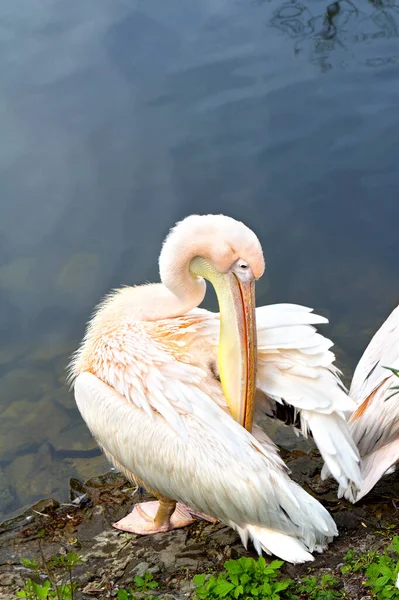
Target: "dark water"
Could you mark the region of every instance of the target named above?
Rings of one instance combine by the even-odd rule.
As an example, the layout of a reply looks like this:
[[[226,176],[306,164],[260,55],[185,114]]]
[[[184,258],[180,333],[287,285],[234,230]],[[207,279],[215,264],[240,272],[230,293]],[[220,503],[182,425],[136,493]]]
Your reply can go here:
[[[335,340],[341,365],[349,376],[372,332],[399,301],[398,256],[399,190],[399,5],[395,2],[299,2],[248,0],[142,0],[40,0],[3,0],[0,7],[0,175],[1,195],[0,244],[0,371],[2,386],[0,412],[0,516],[43,496],[65,497],[68,476],[86,477],[104,467],[64,385],[64,370],[70,353],[76,347],[93,306],[110,287],[156,279],[159,246],[170,225],[192,212],[221,212],[242,219],[258,233],[267,256],[268,272],[258,287],[258,303],[289,301],[315,306],[332,320],[327,332]]]

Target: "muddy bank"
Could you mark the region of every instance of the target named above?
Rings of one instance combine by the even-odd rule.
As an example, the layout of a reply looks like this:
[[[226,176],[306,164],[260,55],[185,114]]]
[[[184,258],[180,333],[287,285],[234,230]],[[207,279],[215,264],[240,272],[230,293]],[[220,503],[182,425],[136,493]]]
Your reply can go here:
[[[251,548],[246,552],[235,532],[220,524],[214,525],[201,521],[196,522],[192,526],[169,533],[143,537],[121,532],[112,527],[112,523],[126,514],[136,502],[151,498],[133,491],[129,483],[121,475],[112,473],[91,479],[84,484],[76,480],[71,480],[71,503],[60,504],[53,500],[44,500],[35,505],[21,516],[0,525],[0,600],[11,600],[17,590],[32,573],[19,562],[22,557],[39,557],[39,538],[45,557],[50,558],[56,553],[74,550],[83,556],[84,563],[76,568],[75,575],[79,590],[77,598],[82,599],[94,598],[103,599],[114,597],[118,587],[130,587],[135,576],[150,571],[161,586],[154,592],[161,597],[179,600],[189,598],[193,591],[192,576],[200,572],[217,572],[226,560],[244,555],[256,556]],[[285,575],[294,578],[307,575],[310,567],[312,574],[339,574],[339,568],[348,549],[365,550],[382,548],[393,535],[399,532],[394,498],[399,498],[399,476],[390,476],[373,491],[365,501],[355,506],[336,498],[336,486],[334,482],[321,482],[319,475],[321,465],[319,457],[297,451],[284,456],[292,471],[292,477],[322,502],[333,513],[341,535],[323,555],[318,555],[314,563],[296,567],[287,564],[282,568]],[[367,597],[360,573],[345,577],[342,584],[350,599],[357,600]]]

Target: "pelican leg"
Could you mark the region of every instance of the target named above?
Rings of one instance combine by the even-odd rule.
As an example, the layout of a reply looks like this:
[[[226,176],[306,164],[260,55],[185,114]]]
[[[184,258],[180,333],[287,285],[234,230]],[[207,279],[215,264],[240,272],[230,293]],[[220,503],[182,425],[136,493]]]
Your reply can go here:
[[[195,519],[183,505],[167,498],[162,497],[157,501],[153,501],[136,504],[132,512],[118,522],[113,524],[115,528],[134,533],[144,535],[166,532],[189,525],[195,522]]]
[[[148,486],[140,479],[122,465],[108,452],[104,449],[105,454],[114,465],[120,471],[131,481],[137,485],[145,489],[156,497],[159,501],[154,501],[139,503],[135,505],[133,511],[121,520],[113,524],[114,527],[121,530],[143,535],[165,532],[184,527],[195,522],[196,517],[210,522],[216,524],[218,521],[204,514],[195,512],[184,505],[164,496]]]

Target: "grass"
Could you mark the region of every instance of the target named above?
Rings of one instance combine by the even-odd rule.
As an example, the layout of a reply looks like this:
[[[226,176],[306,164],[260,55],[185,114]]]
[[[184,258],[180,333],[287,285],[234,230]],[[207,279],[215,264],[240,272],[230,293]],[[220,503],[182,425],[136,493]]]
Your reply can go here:
[[[117,600],[136,600],[135,592],[145,592],[157,589],[159,584],[153,579],[153,575],[149,572],[146,572],[142,577],[138,576],[134,577],[135,589],[134,591],[131,587],[129,590],[119,589],[117,593]],[[152,600],[157,597],[150,594],[146,594],[146,600]]]
[[[286,579],[280,573],[284,561],[276,560],[268,562],[262,557],[257,559],[242,557],[237,560],[229,560],[224,563],[224,569],[218,574],[196,574],[193,579],[194,587],[193,600],[289,600],[293,599],[326,600],[350,599],[344,588],[345,581],[356,576],[360,577],[365,594],[371,594],[375,600],[399,599],[399,590],[396,586],[399,570],[399,536],[395,536],[389,546],[381,553],[370,551],[362,554],[351,550],[345,556],[345,564],[340,568],[341,579],[326,573],[320,577],[310,576],[299,579]],[[80,556],[73,551],[61,556],[55,556],[45,564],[29,559],[22,559],[22,564],[32,570],[34,574],[17,594],[17,599],[22,598],[29,600],[74,600],[76,596],[76,584],[73,580],[73,568],[82,562]],[[161,584],[153,579],[153,575],[148,572],[141,577],[135,577],[133,587],[129,589],[118,589],[116,595],[117,600],[138,600],[137,594],[146,600],[157,600]],[[48,578],[41,581],[43,571]]]
[[[340,580],[326,573],[320,578],[306,577],[298,581],[281,577],[280,571],[283,561],[275,560],[269,563],[262,557],[257,560],[242,556],[239,560],[229,560],[224,565],[224,570],[217,575],[198,574],[192,579],[195,586],[193,600],[248,600],[252,599],[261,600],[307,599],[320,600],[336,600],[348,597],[342,588]],[[44,565],[40,565],[36,560],[22,559],[22,564],[34,571],[35,577],[28,579],[22,590],[17,593],[17,598],[24,598],[28,600],[74,600],[76,585],[73,581],[73,568],[81,562],[81,557],[72,551],[63,556],[56,556]],[[347,553],[341,572],[344,577],[350,574],[361,572],[365,574],[367,578],[365,585],[373,593],[376,600],[399,599],[399,589],[395,586],[399,569],[399,537],[395,537],[390,545],[382,555],[370,551],[364,554],[356,554],[353,550]],[[154,580],[152,574],[147,572],[141,577],[137,576],[134,580],[134,589],[118,589],[117,600],[137,600],[137,593],[149,600],[156,600],[157,596],[150,593],[159,587],[158,582]],[[57,585],[54,574],[57,568],[65,579]],[[39,583],[41,567],[45,571],[48,577],[43,583]]]
[[[74,552],[70,552],[60,556],[56,555],[50,561],[46,561],[44,557],[39,543],[42,562],[40,563],[35,559],[31,560],[27,558],[21,560],[22,564],[34,573],[33,578],[29,578],[22,589],[17,592],[17,598],[24,598],[28,600],[74,600],[75,596],[76,584],[73,580],[73,568],[82,562],[81,556]],[[42,569],[46,573],[47,579],[42,583],[40,582]]]
[[[297,586],[296,592],[300,595],[291,596],[294,598],[305,598],[321,600],[337,600],[345,597],[345,592],[340,587],[340,580],[328,574],[324,574],[320,579],[313,577],[309,577],[303,578]]]
[[[363,554],[357,554],[352,551],[348,552],[345,558],[346,564],[342,567],[341,571],[344,575],[355,572],[360,571],[365,574],[366,578],[365,585],[371,592],[376,600],[399,599],[399,590],[395,583],[398,581],[399,567],[399,536],[395,536],[389,546],[385,548],[382,554],[370,551]]]
[[[196,575],[193,580],[196,585],[194,600],[237,600],[262,599],[278,600],[291,599],[330,600],[349,599],[350,597],[345,591],[344,586],[345,578],[360,574],[365,592],[370,593],[375,600],[399,599],[399,590],[396,586],[399,570],[399,536],[395,536],[389,546],[380,554],[374,551],[369,551],[363,554],[350,550],[345,557],[345,563],[341,570],[341,579],[326,573],[320,577],[305,577],[299,580],[283,579],[280,572],[282,561],[274,561],[268,564],[262,556],[256,561],[250,558],[243,558],[226,562],[223,571],[216,576]]]
[[[353,550],[348,551],[337,577],[330,574],[324,574],[318,577],[313,576],[309,567],[309,576],[295,579],[284,578],[281,572],[283,561],[277,560],[267,562],[262,556],[257,560],[247,557],[225,561],[223,570],[216,574],[198,574],[193,577],[194,591],[192,596],[193,600],[282,600],[289,599],[330,600],[349,599],[350,597],[345,591],[345,583],[356,581],[359,588],[376,600],[399,599],[399,590],[396,586],[399,574],[399,536],[395,536],[380,553],[370,550],[364,553]],[[22,598],[29,600],[76,600],[77,584],[74,580],[73,573],[75,567],[82,563],[82,557],[75,552],[56,555],[49,560],[45,559],[41,543],[43,532],[39,532],[38,545],[40,559],[22,559],[22,564],[32,571],[33,575],[17,593],[15,600]],[[133,588],[114,590],[117,600],[135,600],[139,599],[157,600],[157,593],[164,591],[160,582],[154,580],[153,575],[148,572],[134,578]],[[393,525],[385,529],[392,535]]]

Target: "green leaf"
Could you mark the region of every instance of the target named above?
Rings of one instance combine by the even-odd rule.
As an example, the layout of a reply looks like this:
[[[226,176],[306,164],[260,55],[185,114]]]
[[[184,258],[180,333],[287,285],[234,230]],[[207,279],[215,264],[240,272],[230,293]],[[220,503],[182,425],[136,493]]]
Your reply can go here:
[[[156,589],[158,586],[158,582],[154,581],[150,581],[147,585],[149,589]]]
[[[390,568],[388,566],[384,565],[382,565],[380,569],[380,571],[382,575],[391,577],[392,576],[392,572]]]
[[[66,585],[58,586],[57,590],[61,599],[62,600],[71,600],[72,598],[72,594],[71,585],[69,584],[64,584]]]
[[[198,586],[202,586],[205,582],[206,579],[206,575],[204,574],[196,574],[193,578],[193,583]]]
[[[266,565],[266,561],[263,556],[261,556],[259,557],[257,562],[259,566],[263,569],[264,569]]]
[[[225,597],[235,586],[225,580],[217,583],[215,587],[214,592],[215,594],[221,597]]]
[[[389,581],[390,580],[390,576],[389,575],[385,575],[385,576],[380,577],[375,581],[373,583],[373,587],[378,590],[385,586]]]
[[[249,571],[254,570],[255,564],[255,563],[254,559],[247,557],[241,557],[238,562],[241,564],[244,571]]]
[[[32,560],[31,560],[27,558],[21,558],[21,562],[24,566],[33,570],[35,570],[39,568],[39,566],[37,562],[37,559],[35,558]]]
[[[46,581],[43,585],[33,582],[32,583],[33,590],[38,600],[45,600],[48,596],[50,585],[51,585],[49,581]]]
[[[263,587],[262,585],[262,590],[266,595],[270,595],[272,590],[271,591],[271,587],[269,583],[270,582],[264,582]]]
[[[384,368],[391,371],[395,376],[399,377],[399,369],[394,368],[390,367],[384,366],[382,367]]]
[[[242,565],[240,561],[232,560],[228,560],[230,561],[226,561],[224,565],[226,570],[228,571],[228,573],[237,575],[243,573],[244,570]]]
[[[268,567],[273,569],[276,570],[280,569],[280,568],[284,563],[283,561],[279,560],[273,560],[268,566]],[[265,563],[264,559],[263,560]]]
[[[291,585],[292,581],[293,580],[282,580],[284,581],[277,582],[275,585],[275,591],[278,592],[285,590]]]
[[[236,599],[241,595],[244,593],[244,587],[241,585],[237,585],[239,586],[235,587],[233,594]]]
[[[375,579],[379,576],[380,570],[380,569],[379,565],[374,563],[369,566],[366,571],[366,576],[371,579]]]
[[[77,553],[72,551],[67,554],[67,557],[68,565],[72,568],[80,564],[83,564],[83,559],[82,555],[80,555]]]

